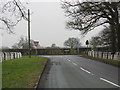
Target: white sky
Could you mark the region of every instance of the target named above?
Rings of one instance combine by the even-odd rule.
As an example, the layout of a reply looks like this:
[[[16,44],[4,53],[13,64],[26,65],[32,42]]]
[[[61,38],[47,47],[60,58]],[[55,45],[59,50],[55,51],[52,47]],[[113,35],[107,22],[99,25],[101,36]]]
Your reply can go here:
[[[79,31],[70,30],[66,30],[65,27],[65,23],[66,19],[63,8],[62,10],[61,8],[61,4],[59,2],[55,2],[57,0],[52,0],[53,2],[48,2],[48,0],[44,0],[47,2],[34,2],[37,0],[33,0],[35,1],[28,4],[30,5],[28,7],[30,8],[31,12],[33,12],[31,16],[31,38],[32,40],[36,40],[40,42],[40,46],[44,46],[45,47],[50,46],[54,43],[58,46],[63,47],[63,45],[64,41],[68,39],[70,37],[74,37],[79,38],[83,45],[85,45],[85,43],[84,42],[92,36],[96,35],[101,29],[102,28],[98,28],[93,31],[88,33],[84,38],[81,36]],[[1,32],[0,37],[2,37],[2,46],[5,46],[10,47],[15,43],[18,41],[21,36],[27,36],[27,21],[23,20],[14,28],[15,34],[8,34],[5,30]],[[1,38],[0,41],[1,43]]]

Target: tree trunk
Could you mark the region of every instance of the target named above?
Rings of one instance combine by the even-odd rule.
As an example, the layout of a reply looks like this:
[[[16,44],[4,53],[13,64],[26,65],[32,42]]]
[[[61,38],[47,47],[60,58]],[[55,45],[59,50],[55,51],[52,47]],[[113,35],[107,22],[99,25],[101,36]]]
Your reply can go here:
[[[111,31],[111,42],[112,40],[111,45],[111,51],[113,55],[116,51],[116,39],[115,34],[116,36],[114,26],[112,25],[110,25]]]
[[[117,51],[120,52],[120,25],[117,25]]]
[[[116,34],[117,38],[116,36],[117,42],[117,51],[120,52],[120,26],[118,14],[116,16]]]
[[[117,48],[117,52],[118,50],[120,53],[120,26],[119,19],[118,6],[117,8],[118,4],[117,6],[118,3],[117,2],[113,2],[113,8],[115,12],[114,16],[113,20],[114,18],[115,28],[116,33],[115,31],[116,37],[117,44],[116,42],[117,46],[116,44]]]

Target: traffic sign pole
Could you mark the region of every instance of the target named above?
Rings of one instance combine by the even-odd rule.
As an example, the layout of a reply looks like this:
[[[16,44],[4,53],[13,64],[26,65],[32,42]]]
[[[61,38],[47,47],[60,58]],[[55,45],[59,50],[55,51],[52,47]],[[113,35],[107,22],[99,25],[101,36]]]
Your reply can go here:
[[[34,41],[34,45],[36,46],[36,56],[38,52],[37,53],[37,49],[39,41]]]

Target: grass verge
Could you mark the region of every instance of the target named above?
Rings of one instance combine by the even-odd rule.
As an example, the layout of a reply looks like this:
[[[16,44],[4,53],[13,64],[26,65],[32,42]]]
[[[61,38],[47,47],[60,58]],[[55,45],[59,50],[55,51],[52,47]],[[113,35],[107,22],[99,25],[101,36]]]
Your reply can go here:
[[[82,54],[82,56],[90,59],[99,61],[109,64],[120,67],[120,61],[118,60],[108,59],[104,59],[95,57],[89,56],[85,54]]]
[[[46,63],[48,58],[44,57],[31,56],[33,57],[29,58],[28,56],[24,56],[24,57],[18,59],[14,59],[5,61],[2,62],[2,88],[33,88],[33,87],[35,84],[38,78],[38,77],[42,71]]]

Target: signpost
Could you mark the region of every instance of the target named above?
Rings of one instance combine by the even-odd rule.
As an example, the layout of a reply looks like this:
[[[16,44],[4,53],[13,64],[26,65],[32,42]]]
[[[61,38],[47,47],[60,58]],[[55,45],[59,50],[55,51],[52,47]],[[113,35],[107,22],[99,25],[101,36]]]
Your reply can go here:
[[[35,46],[36,46],[36,56],[37,54],[37,49],[39,42],[40,41],[33,41]]]
[[[90,41],[86,40],[87,50],[88,48],[89,42]],[[88,54],[88,49],[86,53]]]
[[[89,41],[87,39],[86,42],[87,48],[89,44]]]

